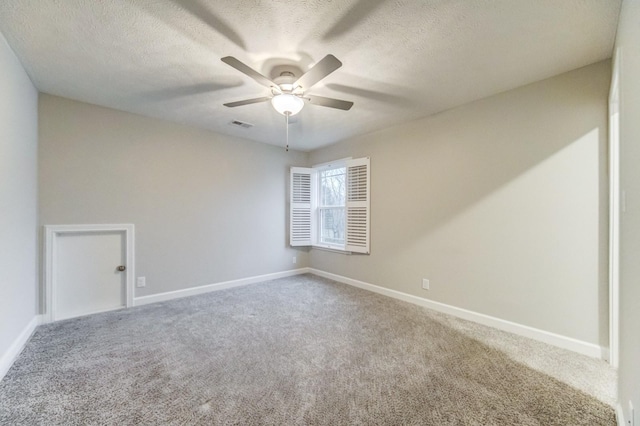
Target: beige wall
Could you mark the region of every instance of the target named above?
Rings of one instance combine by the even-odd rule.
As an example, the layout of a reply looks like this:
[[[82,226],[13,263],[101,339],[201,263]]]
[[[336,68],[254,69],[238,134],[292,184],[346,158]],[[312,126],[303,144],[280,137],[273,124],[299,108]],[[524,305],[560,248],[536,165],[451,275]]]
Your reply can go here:
[[[630,421],[629,400],[635,406],[635,425],[640,424],[640,244],[640,82],[640,20],[640,1],[625,0],[622,7],[616,43],[621,55],[620,68],[620,127],[621,157],[620,186],[626,193],[626,211],[621,217],[620,264],[620,339],[619,378],[619,400],[627,421]]]
[[[289,165],[306,164],[307,154],[218,134],[48,95],[41,95],[39,167],[40,177],[40,224],[134,223],[136,228],[136,276],[146,276],[148,287],[136,289],[136,297],[308,266],[308,253],[288,248],[286,186]],[[292,256],[297,256],[298,264],[292,264]]]
[[[37,108],[38,94],[26,73],[1,34],[0,35],[0,360],[4,356],[11,345],[37,314],[36,294],[37,286],[36,264],[37,260],[36,242],[37,238]]]
[[[318,250],[311,250],[311,267],[603,346],[608,346],[607,233],[608,207],[606,159],[607,129],[607,98],[611,64],[607,61],[507,92],[427,118],[356,138],[310,153],[310,165],[348,156],[370,156],[372,201],[371,256],[345,255]],[[422,277],[431,279],[431,291],[421,290]]]

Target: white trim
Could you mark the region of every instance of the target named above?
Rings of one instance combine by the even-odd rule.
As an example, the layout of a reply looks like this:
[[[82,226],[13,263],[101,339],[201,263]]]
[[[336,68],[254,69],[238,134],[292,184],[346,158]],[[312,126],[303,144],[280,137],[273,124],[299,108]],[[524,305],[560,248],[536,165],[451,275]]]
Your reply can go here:
[[[346,284],[434,310],[440,312],[509,332],[589,356],[596,358],[601,358],[607,349],[598,345],[578,340],[570,337],[564,336],[505,320],[438,302],[357,280],[312,268],[308,271],[313,274]]]
[[[2,356],[0,359],[0,380],[2,380],[9,370],[24,348],[37,327],[41,322],[41,315],[37,315],[31,319],[31,320]]]
[[[65,318],[65,320],[68,319],[74,319],[89,316],[95,315],[107,312],[112,312],[120,310],[127,309],[127,307],[125,306],[119,306],[115,307],[109,308],[95,310],[84,312],[79,313],[70,318]]]
[[[144,296],[134,298],[134,306],[138,306],[185,297],[197,295],[220,290],[243,286],[301,274],[309,273],[309,268],[304,268],[279,272],[249,277],[235,280],[227,281],[206,285]]]
[[[50,322],[55,321],[55,307],[53,302],[56,289],[56,274],[55,265],[57,238],[58,234],[96,232],[124,232],[126,256],[126,278],[125,293],[126,307],[133,307],[133,286],[135,274],[135,228],[133,224],[84,224],[82,225],[45,225],[45,239],[43,259],[44,259],[44,272],[45,294],[44,307],[45,313],[43,317],[45,322]]]
[[[626,421],[625,423],[624,411],[619,401],[616,405],[615,410],[617,425],[618,426],[627,426]]]
[[[333,168],[334,165],[336,169],[337,168],[340,167],[344,167],[347,161],[352,159],[352,157],[344,157],[344,158],[317,164],[316,165],[312,165],[311,168],[318,169]]]
[[[610,353],[609,362],[616,369],[619,364],[619,280],[620,263],[619,259],[620,237],[620,153],[619,119],[620,105],[620,87],[619,78],[622,56],[621,48],[617,48],[614,52],[611,86],[609,96],[609,193],[609,343]]]

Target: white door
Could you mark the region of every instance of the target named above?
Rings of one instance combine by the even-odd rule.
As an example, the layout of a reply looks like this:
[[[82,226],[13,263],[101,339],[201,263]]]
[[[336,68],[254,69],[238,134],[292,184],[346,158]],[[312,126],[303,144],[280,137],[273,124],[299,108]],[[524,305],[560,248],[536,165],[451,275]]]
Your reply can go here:
[[[55,291],[53,295],[53,300],[55,316],[53,320],[60,320],[120,308],[126,306],[125,290],[126,282],[126,272],[119,270],[126,266],[126,241],[124,231],[103,231],[101,232],[85,232],[63,233],[58,234],[56,238],[55,281]]]

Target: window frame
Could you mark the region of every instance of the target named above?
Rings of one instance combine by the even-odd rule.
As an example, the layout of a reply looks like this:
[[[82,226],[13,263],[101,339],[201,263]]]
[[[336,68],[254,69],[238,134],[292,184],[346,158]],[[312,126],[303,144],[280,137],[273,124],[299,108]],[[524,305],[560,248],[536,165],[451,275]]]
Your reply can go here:
[[[317,231],[312,239],[312,247],[319,248],[348,253],[351,253],[346,248],[346,189],[347,161],[351,159],[351,156],[334,161],[318,164],[311,167],[315,172],[316,184],[317,189],[312,206],[312,216],[317,224],[316,227]],[[326,206],[321,203],[322,193],[321,186],[322,172],[330,170],[340,169],[344,169],[345,181],[344,195],[341,205],[336,205]],[[343,232],[344,244],[335,244],[322,241],[322,233],[323,229],[322,212],[324,210],[336,209],[337,207],[343,210]]]

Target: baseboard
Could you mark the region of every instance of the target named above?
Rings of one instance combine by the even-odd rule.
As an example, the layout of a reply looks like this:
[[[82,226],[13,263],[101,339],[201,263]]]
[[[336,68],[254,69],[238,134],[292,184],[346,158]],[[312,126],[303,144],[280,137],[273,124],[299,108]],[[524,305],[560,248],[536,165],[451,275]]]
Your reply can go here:
[[[498,318],[438,302],[357,280],[312,268],[308,268],[310,273],[380,294],[431,309],[460,318],[526,337],[592,357],[597,358],[603,358],[609,351],[601,346],[571,338]]]
[[[14,341],[8,349],[2,356],[0,359],[0,380],[2,380],[9,370],[22,351],[38,325],[40,324],[42,319],[40,315],[36,315],[27,325],[20,334]]]
[[[617,426],[627,426],[625,420],[624,415],[624,411],[620,403],[617,403],[615,408],[615,412],[616,416]]]
[[[416,296],[335,274],[312,268],[300,268],[292,270],[250,277],[151,295],[134,298],[134,306],[138,306],[185,297],[267,281],[306,273],[310,273],[390,297],[481,324],[536,340],[595,358],[608,359],[608,349],[597,345],[498,318]]]
[[[185,297],[197,295],[220,290],[243,286],[276,279],[307,273],[309,273],[309,268],[306,267],[297,269],[262,275],[249,277],[240,279],[222,282],[201,286],[188,288],[174,291],[155,294],[147,296],[137,297],[134,298],[134,306],[138,306]]]

